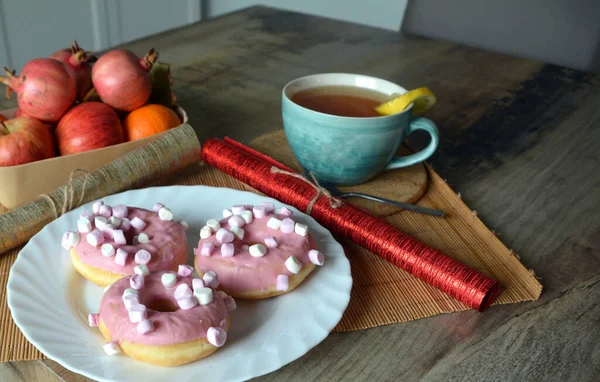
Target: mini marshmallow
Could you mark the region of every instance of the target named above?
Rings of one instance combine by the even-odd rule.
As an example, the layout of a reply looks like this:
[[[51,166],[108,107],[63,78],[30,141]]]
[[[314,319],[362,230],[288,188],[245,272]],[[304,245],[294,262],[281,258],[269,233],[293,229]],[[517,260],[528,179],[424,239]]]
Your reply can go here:
[[[77,222],[78,231],[81,233],[87,233],[91,231],[92,229],[92,225],[90,221],[86,218],[80,218]]]
[[[208,226],[213,232],[217,232],[221,227],[220,222],[215,219],[210,219],[206,222],[206,226]]]
[[[223,300],[228,311],[232,311],[236,309],[237,306],[235,300],[230,296],[225,296]]]
[[[225,330],[227,326],[227,319],[222,319],[219,324],[219,327]]]
[[[209,271],[204,274],[203,279],[204,282],[207,287],[213,288],[217,288],[219,284],[217,274],[213,271]]]
[[[309,259],[312,263],[316,265],[321,266],[324,264],[324,255],[320,252],[317,250],[311,249],[308,253]]]
[[[159,209],[158,214],[158,215],[160,219],[166,221],[172,221],[174,216],[172,211],[166,207],[163,207]]]
[[[253,214],[251,211],[247,210],[245,211],[243,211],[239,216],[243,218],[246,224],[250,224],[253,220]]]
[[[113,231],[117,228],[110,224],[106,224],[101,230],[105,239],[112,240],[113,238]]]
[[[82,218],[78,220],[77,221],[77,231],[84,233],[86,232],[90,232],[92,229],[92,223],[88,220],[90,219]]]
[[[279,215],[287,217],[292,217],[293,215],[293,211],[292,211],[286,207],[281,207],[283,208],[278,209],[276,213]]]
[[[210,237],[212,235],[212,231],[210,227],[206,226],[205,226],[201,228],[200,233],[200,238],[202,239],[206,239]]]
[[[274,204],[271,202],[263,202],[262,201],[261,206],[265,208],[265,212],[268,213],[270,213],[274,211]]]
[[[232,211],[228,209],[224,209],[223,212],[223,218],[227,218],[232,216],[233,215]]]
[[[234,235],[228,230],[224,228],[222,228],[217,231],[216,236],[217,240],[221,243],[229,243],[233,242],[234,238]]]
[[[172,287],[176,284],[177,280],[177,278],[176,274],[172,273],[168,272],[170,273],[166,273],[161,276],[161,280],[162,284],[166,287]]]
[[[246,206],[244,205],[236,205],[232,207],[231,210],[234,215],[239,215],[244,211],[246,210]]]
[[[277,276],[276,285],[276,290],[279,291],[287,291],[289,288],[289,276],[284,274],[281,274]]]
[[[266,226],[274,230],[279,230],[281,225],[281,220],[278,219],[274,217],[271,217],[268,221]]]
[[[245,230],[243,228],[234,226],[235,227],[231,227],[230,232],[234,234],[238,239],[243,240],[245,234]]]
[[[235,250],[234,249],[234,245],[231,243],[225,243],[223,244],[222,244],[220,249],[222,258],[223,257],[233,257],[234,255]]]
[[[104,350],[107,355],[112,356],[117,354],[121,352],[121,350],[117,342],[113,341],[112,342],[106,343],[103,347]]]
[[[266,212],[265,207],[258,205],[256,206],[254,206],[252,210],[254,217],[254,218],[258,219],[263,218],[266,214]]]
[[[114,260],[115,263],[121,266],[125,266],[128,257],[128,253],[124,250],[120,248],[119,247],[116,251],[116,254]]]
[[[161,208],[165,207],[164,204],[160,203],[156,202],[158,203],[155,203],[152,209],[154,212],[158,212]]]
[[[123,293],[122,298],[126,298],[124,297],[131,295],[139,296],[139,292],[135,289],[131,288],[126,288]]]
[[[127,310],[131,309],[131,307],[140,303],[138,295],[128,295],[122,298],[124,305]]]
[[[192,297],[193,295],[192,291],[189,286],[185,283],[180,283],[176,288],[174,292],[174,298],[177,300],[186,299],[184,298]]]
[[[184,229],[184,230],[188,230],[189,228],[189,224],[184,220],[180,220],[179,223]]]
[[[147,319],[147,309],[145,305],[141,304],[133,304],[128,311],[130,322],[134,323],[138,323],[143,321],[143,320]]]
[[[94,224],[96,228],[101,230],[108,224],[108,220],[106,217],[100,216],[96,216],[94,222]]]
[[[285,262],[286,267],[290,272],[294,274],[298,274],[300,271],[302,267],[301,263],[293,256],[290,256]]]
[[[127,244],[126,239],[122,230],[113,230],[112,233],[113,241],[116,243],[114,244],[123,245]]]
[[[130,220],[130,224],[134,229],[138,231],[142,231],[147,225],[146,222],[141,219],[137,217],[134,217],[134,218]]]
[[[262,257],[267,253],[267,248],[261,244],[255,244],[251,246],[250,245],[249,251],[250,255],[255,258]]]
[[[131,224],[129,219],[125,218],[122,218],[121,221],[121,227],[120,227],[123,232],[127,232],[131,228]]]
[[[91,245],[95,247],[97,247],[101,245],[104,241],[104,236],[102,232],[102,231],[96,229],[86,235],[86,241]]]
[[[140,264],[135,266],[134,265],[133,271],[134,269],[134,273],[142,276],[146,276],[149,275],[150,272],[148,268],[145,264]]]
[[[80,217],[81,219],[85,219],[89,221],[91,223],[93,223],[95,216],[95,215],[93,211],[84,210],[81,214]]]
[[[116,253],[115,247],[112,244],[106,243],[101,246],[101,252],[104,257],[111,257],[115,255]]]
[[[294,230],[296,234],[306,237],[308,234],[308,226],[304,224],[298,223],[296,223],[295,228]]]
[[[153,323],[150,319],[146,319],[142,321],[137,324],[136,328],[137,332],[142,335],[146,334],[153,331],[154,327]]]
[[[100,207],[105,204],[101,201],[98,201],[93,203],[92,209],[94,213],[95,214],[99,214],[100,210]]]
[[[178,266],[178,275],[182,277],[187,277],[191,275],[194,269],[192,268],[194,267],[187,265],[183,264]]]
[[[107,218],[111,216],[112,216],[112,208],[108,205],[103,205],[99,207],[99,211],[98,213],[99,215]]]
[[[213,346],[220,347],[224,345],[226,341],[227,337],[227,332],[221,328],[215,327],[210,327],[207,332],[207,338],[208,342],[212,344]]]
[[[98,326],[99,316],[98,314],[89,314],[88,317],[88,322],[90,327],[96,327]]]
[[[113,226],[117,228],[120,227],[122,220],[121,222],[121,218],[113,216],[112,216],[108,218],[108,223],[113,225]]]
[[[126,218],[128,215],[128,207],[122,204],[119,204],[112,207],[112,212],[113,216],[122,219],[122,218]]]
[[[150,252],[147,251],[142,249],[135,253],[134,262],[137,264],[146,264],[150,261],[152,256],[151,256]]]
[[[137,234],[138,241],[139,243],[144,244],[149,242],[150,240],[149,236],[146,233],[142,232],[138,235]]]
[[[131,276],[130,281],[130,286],[135,289],[139,289],[143,288],[144,284],[145,284],[144,277],[140,274],[135,274]]]
[[[286,218],[281,221],[280,231],[284,233],[293,233],[295,229],[295,223],[292,219],[288,218]]]
[[[61,241],[61,245],[64,249],[69,250],[73,247],[76,247],[79,243],[81,238],[79,233],[75,232],[67,231],[63,236]]]
[[[241,250],[244,251],[249,251],[249,246],[245,244],[241,246]]]
[[[198,288],[204,288],[205,286],[205,284],[203,280],[199,278],[193,278],[192,281],[192,287],[194,290]]]
[[[214,247],[213,243],[203,243],[202,247],[200,252],[201,256],[210,257],[213,251],[214,251]]]
[[[232,227],[236,226],[239,227],[243,227],[246,223],[246,221],[239,215],[235,215],[231,217],[230,217],[228,221],[228,224]]]
[[[269,236],[264,239],[265,244],[270,248],[275,248],[279,245],[275,237]]]
[[[187,297],[176,301],[181,309],[186,310],[190,309],[198,305],[198,301],[193,297]]]
[[[194,289],[193,295],[197,300],[200,305],[206,305],[212,302],[213,300],[213,292],[211,288],[203,287],[205,288],[198,288]]]

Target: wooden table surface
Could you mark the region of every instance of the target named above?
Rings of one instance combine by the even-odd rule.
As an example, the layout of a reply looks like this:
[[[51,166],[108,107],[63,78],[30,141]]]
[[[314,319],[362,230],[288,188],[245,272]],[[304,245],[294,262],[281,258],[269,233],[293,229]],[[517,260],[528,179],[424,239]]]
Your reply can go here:
[[[429,162],[499,236],[541,280],[545,289],[539,301],[493,307],[483,314],[472,311],[437,316],[412,322],[348,333],[334,333],[304,357],[258,380],[349,380],[541,380],[572,381],[598,380],[600,369],[600,76],[449,43],[405,36],[396,33],[321,18],[257,7],[125,45],[140,54],[152,47],[158,48],[164,61],[171,62],[177,96],[201,139],[228,135],[244,142],[280,127],[280,91],[285,83],[297,77],[320,72],[352,72],[382,77],[410,88],[427,86],[438,96],[438,104],[426,115],[437,123],[442,136],[439,149]],[[47,360],[0,364],[0,381],[79,381],[87,379],[67,371],[54,362]],[[412,145],[423,145],[424,136],[411,137]],[[10,104],[0,101],[0,108]]]

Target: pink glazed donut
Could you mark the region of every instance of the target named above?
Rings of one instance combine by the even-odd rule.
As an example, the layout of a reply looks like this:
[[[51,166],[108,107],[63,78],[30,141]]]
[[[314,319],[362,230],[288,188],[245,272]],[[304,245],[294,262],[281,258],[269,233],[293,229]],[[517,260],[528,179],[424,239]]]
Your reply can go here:
[[[165,366],[176,366],[195,361],[211,354],[225,343],[229,326],[228,312],[236,308],[235,300],[223,292],[214,290],[213,286],[218,280],[213,273],[203,279],[192,276],[193,267],[180,264],[178,273],[165,271],[157,271],[144,275],[136,275],[124,277],[110,286],[102,297],[98,314],[90,314],[89,319],[90,326],[97,326],[108,342],[103,348],[110,355],[122,352],[135,359],[151,364]]]
[[[61,246],[69,251],[73,266],[80,274],[93,283],[104,287],[128,275],[157,270],[177,270],[178,264],[186,263],[188,247],[185,232],[188,223],[173,221],[173,213],[158,202],[153,211],[121,205],[109,206],[100,201],[94,203],[93,211],[83,211],[77,223],[77,231],[64,233]]]
[[[200,275],[213,270],[219,277],[219,288],[234,297],[242,299],[263,299],[289,292],[298,286],[315,269],[315,265],[323,265],[324,257],[322,253],[316,250],[316,246],[307,226],[294,221],[292,211],[285,207],[275,211],[273,203],[267,202],[258,205],[234,206],[223,211],[224,218],[219,221],[211,218],[201,230],[198,246],[194,251],[196,272]]]

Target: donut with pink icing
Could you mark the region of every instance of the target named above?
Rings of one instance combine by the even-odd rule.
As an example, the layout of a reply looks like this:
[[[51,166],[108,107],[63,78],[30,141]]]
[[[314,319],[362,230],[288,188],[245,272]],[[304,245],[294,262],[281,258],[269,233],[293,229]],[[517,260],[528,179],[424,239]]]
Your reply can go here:
[[[108,355],[113,355],[122,352],[135,359],[151,364],[165,366],[176,366],[195,361],[211,354],[226,343],[230,311],[236,308],[235,300],[226,293],[213,289],[218,280],[215,274],[209,273],[202,279],[192,274],[193,267],[185,265],[179,265],[178,272],[156,271],[145,274],[136,274],[122,278],[110,286],[103,295],[98,313],[89,315],[89,326],[97,326],[108,343],[103,346]]]
[[[238,205],[224,211],[222,220],[210,219],[200,231],[198,247],[194,249],[195,259],[195,268],[199,275],[212,271],[219,275],[219,288],[234,297],[244,299],[262,299],[292,291],[314,270],[316,265],[323,265],[324,255],[318,251],[307,226],[295,221],[291,210],[285,207],[275,210],[273,203],[267,202],[258,205]]]
[[[188,249],[185,231],[188,223],[174,221],[173,212],[158,202],[153,211],[140,208],[128,207],[122,204],[111,206],[99,201],[93,204],[93,211],[83,211],[77,222],[77,229],[65,233],[62,239],[62,247],[69,251],[72,263],[75,269],[88,280],[100,286],[106,286],[128,275],[158,270],[169,270],[176,271],[179,264],[186,262]]]

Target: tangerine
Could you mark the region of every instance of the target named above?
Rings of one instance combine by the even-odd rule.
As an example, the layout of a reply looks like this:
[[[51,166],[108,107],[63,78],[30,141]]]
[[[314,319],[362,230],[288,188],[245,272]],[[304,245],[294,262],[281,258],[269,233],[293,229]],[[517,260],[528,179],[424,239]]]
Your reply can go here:
[[[123,122],[124,131],[128,141],[132,141],[142,139],[163,132],[180,125],[181,121],[177,114],[171,109],[165,106],[157,104],[149,104],[132,111],[126,116]]]

